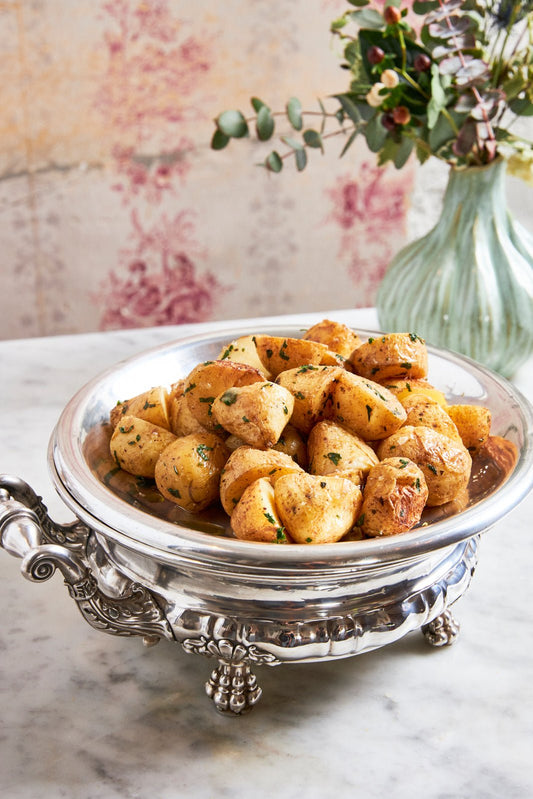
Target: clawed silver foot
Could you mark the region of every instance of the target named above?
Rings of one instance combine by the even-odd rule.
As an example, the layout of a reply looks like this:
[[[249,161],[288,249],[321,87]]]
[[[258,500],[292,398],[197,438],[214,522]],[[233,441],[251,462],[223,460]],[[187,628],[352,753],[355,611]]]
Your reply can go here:
[[[449,610],[446,610],[432,621],[428,624],[422,627],[422,632],[427,642],[434,647],[448,646],[454,643],[459,634],[460,628],[459,622],[457,621]]]
[[[258,686],[256,678],[247,663],[230,664],[220,661],[219,665],[211,674],[209,681],[205,685],[206,693],[213,701],[217,710],[223,713],[240,715],[251,709],[261,697],[262,689]]]

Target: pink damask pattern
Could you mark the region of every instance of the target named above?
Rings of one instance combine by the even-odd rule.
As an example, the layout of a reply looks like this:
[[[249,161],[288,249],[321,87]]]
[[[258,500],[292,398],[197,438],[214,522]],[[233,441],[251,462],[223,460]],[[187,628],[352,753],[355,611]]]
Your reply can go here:
[[[135,246],[121,249],[118,265],[111,270],[93,299],[100,307],[100,329],[140,327],[201,321],[211,318],[225,289],[214,275],[199,268],[198,261],[203,255],[195,240],[196,217],[192,209],[187,207],[165,214],[163,207],[179,208],[184,186],[191,170],[190,156],[195,148],[191,138],[181,131],[187,122],[198,117],[198,93],[210,68],[208,39],[200,40],[188,32],[186,23],[177,17],[169,0],[141,3],[130,0],[110,0],[102,4],[102,12],[108,26],[104,35],[108,58],[105,76],[95,101],[116,140],[110,154],[116,174],[111,186],[129,216],[130,234]],[[142,218],[156,219],[150,226],[143,226]]]
[[[356,177],[349,175],[340,178],[332,188],[326,191],[332,206],[327,221],[340,227],[338,258],[346,264],[350,276],[357,288],[357,306],[373,305],[377,288],[391,259],[405,235],[405,221],[408,198],[412,190],[412,177],[410,171],[397,172],[365,162],[359,169]]]

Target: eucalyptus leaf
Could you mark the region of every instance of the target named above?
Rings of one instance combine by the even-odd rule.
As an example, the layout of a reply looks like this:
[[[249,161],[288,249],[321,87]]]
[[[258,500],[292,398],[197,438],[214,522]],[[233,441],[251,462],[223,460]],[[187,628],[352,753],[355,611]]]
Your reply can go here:
[[[349,16],[359,27],[369,29],[384,29],[385,25],[383,15],[373,8],[364,8],[359,11],[351,12]]]
[[[271,138],[274,131],[275,125],[274,119],[268,106],[262,105],[258,111],[256,123],[256,130],[259,141],[266,141]]]
[[[341,152],[339,157],[343,157],[347,151],[351,146],[353,143],[359,131],[356,128],[351,134],[344,146]]]
[[[367,145],[371,152],[378,153],[383,146],[387,137],[387,131],[381,123],[381,112],[378,112],[371,118],[363,130]]]
[[[431,154],[428,150],[417,143],[415,149],[416,155],[418,160],[421,165],[425,163],[429,158]]]
[[[323,144],[322,137],[319,132],[313,129],[308,129],[304,131],[303,136],[305,142],[309,147],[319,149],[323,149]]]
[[[286,108],[286,112],[290,123],[294,129],[298,131],[302,130],[303,125],[302,114],[302,107],[300,101],[296,97],[292,97],[288,102]]]
[[[267,157],[265,161],[265,165],[269,171],[277,173],[281,172],[283,166],[283,162],[280,156],[276,151],[272,151]]]
[[[218,151],[224,149],[230,141],[230,138],[220,130],[217,128],[214,132],[211,141],[211,148]]]
[[[467,17],[450,17],[445,21],[430,23],[427,28],[431,37],[435,39],[443,40],[450,39],[459,34],[464,34],[472,28],[472,21]]]
[[[464,0],[447,0],[441,6],[438,2],[436,8],[428,12],[425,22],[428,24],[446,19],[452,14],[452,12],[460,8],[464,5]]]
[[[302,148],[295,150],[295,158],[296,166],[298,171],[302,171],[305,167],[307,163],[307,154],[305,149]]]
[[[369,5],[370,0],[347,0],[348,3],[353,6],[359,7],[363,7]]]
[[[440,80],[439,69],[438,64],[432,64],[431,71],[431,98],[427,107],[427,125],[430,130],[434,127],[440,114],[446,103],[446,96]]]
[[[258,113],[261,108],[262,107],[266,105],[262,100],[256,97],[252,97],[250,101],[253,108],[256,113]]]
[[[382,166],[389,161],[394,161],[398,153],[399,147],[399,143],[389,135],[387,135],[382,147],[380,150],[378,158],[378,165]]]
[[[228,110],[220,114],[217,119],[216,122],[218,128],[222,133],[231,138],[241,138],[248,135],[248,125],[242,113],[237,110]]]
[[[360,112],[357,107],[357,106],[349,96],[345,94],[339,94],[335,95],[335,99],[337,99],[341,105],[344,112],[353,122],[357,124],[362,121],[362,117]]]
[[[298,140],[293,138],[284,136],[280,139],[291,148],[295,150],[304,149],[304,144]]]
[[[422,0],[415,0],[412,6],[413,12],[418,15],[425,15],[435,9],[439,8],[439,4],[438,0],[428,0],[426,3]]]
[[[403,135],[402,137],[395,155],[393,159],[395,167],[400,170],[404,166],[411,154],[414,146],[414,141],[407,136]]]
[[[519,98],[512,101],[509,105],[511,111],[516,114],[522,116],[533,116],[533,105],[531,101],[527,98]]]

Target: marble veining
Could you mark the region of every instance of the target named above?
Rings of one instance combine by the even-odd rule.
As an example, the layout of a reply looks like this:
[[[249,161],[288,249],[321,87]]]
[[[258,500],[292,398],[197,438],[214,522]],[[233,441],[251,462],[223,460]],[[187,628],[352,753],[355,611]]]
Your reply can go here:
[[[454,608],[462,628],[458,642],[450,648],[432,650],[417,632],[388,647],[347,660],[256,669],[264,694],[255,711],[236,720],[218,715],[202,690],[214,662],[191,654],[166,641],[146,650],[138,639],[119,639],[93,630],[83,621],[58,574],[41,586],[21,579],[17,561],[0,551],[1,626],[0,631],[0,792],[8,799],[58,798],[79,799],[158,799],[232,797],[325,799],[331,797],[461,799],[525,799],[533,794],[533,776],[531,772],[533,644],[528,565],[533,559],[533,541],[530,531],[533,497],[529,497],[481,540],[479,565],[470,589]],[[0,423],[0,470],[21,476],[42,496],[56,521],[68,521],[71,515],[55,494],[46,469],[46,449],[51,430],[66,401],[84,382],[120,359],[184,334],[228,325],[204,325],[4,342],[0,344],[2,388]],[[337,312],[301,316],[302,325],[327,315],[370,329],[377,325],[372,311]],[[515,380],[526,394],[533,395],[529,369],[523,369]]]

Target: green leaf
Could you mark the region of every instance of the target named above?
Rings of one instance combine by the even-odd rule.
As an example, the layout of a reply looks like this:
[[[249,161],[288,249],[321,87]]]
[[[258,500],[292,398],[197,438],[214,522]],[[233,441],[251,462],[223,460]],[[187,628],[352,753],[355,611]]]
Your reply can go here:
[[[425,163],[429,158],[431,154],[427,149],[416,143],[416,148],[415,152],[418,160],[421,165]]]
[[[269,108],[265,105],[260,107],[257,115],[256,126],[256,130],[259,141],[265,141],[271,138],[275,127],[274,119]]]
[[[262,100],[256,97],[252,97],[250,101],[253,108],[256,113],[258,113],[261,108],[266,105]]]
[[[345,113],[353,122],[357,124],[361,122],[362,118],[361,114],[356,105],[350,97],[345,94],[339,94],[333,96],[337,99],[341,105]]]
[[[454,140],[456,135],[447,117],[442,112],[438,118],[436,123],[433,128],[429,131],[428,143],[433,153],[438,150],[445,144],[452,140]],[[458,128],[460,128],[462,123],[456,114],[450,113],[450,115],[454,120]]]
[[[351,146],[352,144],[359,132],[358,130],[354,130],[351,134],[344,146],[341,152],[339,157],[343,157],[344,155]]]
[[[348,21],[345,16],[344,16],[332,21],[330,25],[330,30],[333,32],[341,29],[347,25]]]
[[[281,137],[281,140],[291,148],[297,150],[304,149],[304,145],[298,140],[291,137]]]
[[[387,137],[387,131],[381,123],[381,112],[378,112],[371,118],[364,129],[364,133],[368,148],[375,153],[379,152],[383,146]]]
[[[305,149],[301,148],[295,150],[295,158],[296,166],[298,171],[302,171],[305,167],[307,163],[307,154]]]
[[[230,141],[229,137],[217,128],[214,132],[211,141],[211,148],[218,151],[224,149]]]
[[[433,63],[431,69],[431,98],[427,107],[427,123],[430,130],[434,127],[442,110],[445,106],[446,102],[446,96],[440,80],[439,68],[437,64]]]
[[[369,5],[370,0],[347,0],[347,2],[351,5],[358,7],[363,7]]]
[[[277,173],[281,172],[283,165],[282,159],[276,151],[272,151],[267,157],[265,161],[265,165],[269,171]]]
[[[216,120],[217,128],[224,134],[230,138],[241,138],[248,135],[248,125],[242,113],[237,110],[229,110],[220,114]]]
[[[424,15],[429,12],[439,8],[439,4],[438,0],[415,0],[412,6],[413,12],[419,15]]]
[[[302,130],[303,125],[302,114],[302,107],[300,102],[297,98],[293,97],[288,101],[286,108],[286,112],[290,123],[294,129],[298,131]]]
[[[389,161],[394,161],[398,152],[399,148],[398,142],[394,140],[391,136],[387,135],[382,147],[380,150],[378,158],[378,165],[382,166]]]
[[[351,12],[349,16],[359,27],[367,29],[385,29],[385,22],[381,13],[372,8],[364,8],[359,11]]]
[[[410,156],[414,146],[414,141],[407,136],[403,135],[399,144],[399,146],[393,160],[394,160],[394,164],[397,169],[401,169],[405,164]]]
[[[515,114],[519,116],[533,116],[533,105],[527,97],[522,99],[516,99],[512,101],[509,105],[510,110]]]
[[[322,137],[319,132],[313,129],[308,129],[304,131],[303,136],[305,142],[308,146],[312,148],[323,149],[323,144]]]

